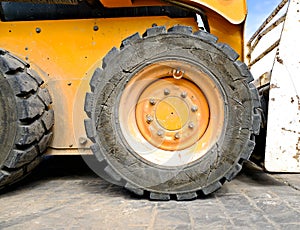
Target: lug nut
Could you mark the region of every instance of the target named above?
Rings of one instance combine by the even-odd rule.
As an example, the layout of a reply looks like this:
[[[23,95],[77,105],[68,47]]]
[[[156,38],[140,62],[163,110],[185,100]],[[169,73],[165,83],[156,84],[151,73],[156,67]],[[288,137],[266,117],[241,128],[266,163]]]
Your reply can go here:
[[[152,116],[148,114],[146,117],[146,119],[147,123],[151,123],[153,121],[153,117]]]
[[[194,123],[192,122],[191,121],[188,125],[189,128],[192,129],[195,127]]]
[[[192,113],[193,112],[196,112],[198,109],[197,105],[193,105],[191,108]]]
[[[162,130],[158,130],[157,133],[158,136],[162,137],[164,133]]]
[[[178,133],[177,132],[174,136],[175,139],[180,139],[180,134]]]
[[[184,98],[188,97],[187,96],[187,91],[186,93],[185,91],[181,93],[181,97]]]
[[[149,102],[151,105],[155,105],[156,103],[155,99],[154,98],[150,98],[149,101]]]
[[[165,89],[164,90],[164,95],[169,95],[170,94],[170,90],[167,88]]]

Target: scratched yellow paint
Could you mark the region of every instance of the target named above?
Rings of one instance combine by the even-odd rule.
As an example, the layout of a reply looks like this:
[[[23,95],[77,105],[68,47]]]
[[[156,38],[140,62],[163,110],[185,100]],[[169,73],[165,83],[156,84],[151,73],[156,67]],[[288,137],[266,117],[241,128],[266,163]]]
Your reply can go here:
[[[90,91],[89,82],[95,68],[101,65],[101,60],[113,46],[119,47],[123,39],[137,32],[142,34],[155,23],[160,26],[170,27],[178,24],[191,26],[197,31],[197,24],[193,18],[170,18],[163,16],[158,17],[120,18],[110,18],[71,20],[65,20],[10,22],[0,22],[0,47],[9,51],[30,63],[31,67],[37,71],[45,81],[53,100],[53,107],[55,114],[54,137],[51,146],[51,153],[56,154],[63,150],[78,149],[78,139],[86,136],[83,121],[86,116],[84,110],[84,99],[86,92]],[[244,0],[216,0],[206,1],[182,1],[197,7],[205,7],[212,33],[219,37],[219,41],[230,44],[239,54],[243,54],[243,22],[245,14],[245,7]],[[105,4],[114,3],[128,5],[131,1],[125,0],[123,1],[101,1]],[[158,1],[141,1],[137,0],[133,3],[141,5],[148,3],[154,4]],[[242,22],[236,25],[229,21]],[[229,11],[233,11],[236,10],[233,16]],[[227,6],[234,7],[228,11]]]

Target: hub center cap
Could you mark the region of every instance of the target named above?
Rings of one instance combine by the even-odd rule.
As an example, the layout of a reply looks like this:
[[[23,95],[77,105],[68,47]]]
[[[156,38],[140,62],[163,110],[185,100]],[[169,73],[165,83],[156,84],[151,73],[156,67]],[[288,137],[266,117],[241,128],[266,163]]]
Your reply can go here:
[[[155,116],[159,124],[160,125],[165,129],[171,131],[173,131],[181,129],[187,122],[189,118],[189,109],[187,103],[183,101],[184,100],[178,97],[174,97],[170,96],[172,97],[167,97],[158,103],[157,108],[156,106]]]

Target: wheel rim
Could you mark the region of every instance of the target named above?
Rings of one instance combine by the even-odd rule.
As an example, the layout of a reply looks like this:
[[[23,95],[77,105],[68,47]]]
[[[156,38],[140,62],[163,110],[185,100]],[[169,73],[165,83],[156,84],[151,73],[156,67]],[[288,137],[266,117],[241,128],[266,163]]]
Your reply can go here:
[[[197,66],[181,60],[172,60],[168,61],[159,61],[145,67],[134,75],[128,83],[121,96],[118,111],[119,120],[122,134],[127,145],[132,149],[134,154],[136,154],[144,160],[162,166],[181,166],[191,163],[200,158],[206,153],[219,138],[224,125],[224,110],[223,99],[220,91],[215,85],[212,79]]]
[[[145,88],[138,100],[135,112],[137,125],[141,133],[146,140],[154,146],[161,149],[173,151],[186,149],[195,143],[203,134],[208,126],[209,116],[209,108],[206,99],[200,89],[196,87],[193,83],[185,79],[175,79],[171,76],[154,82]]]

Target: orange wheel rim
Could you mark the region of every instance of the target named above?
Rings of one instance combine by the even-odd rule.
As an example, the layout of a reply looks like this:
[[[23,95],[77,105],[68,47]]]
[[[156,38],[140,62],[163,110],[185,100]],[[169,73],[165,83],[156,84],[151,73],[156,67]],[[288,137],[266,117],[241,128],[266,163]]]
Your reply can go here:
[[[209,108],[205,97],[199,88],[189,81],[185,79],[176,79],[171,76],[169,76],[152,83],[145,89],[139,98],[136,108],[136,122],[141,133],[147,141],[158,148],[172,151],[186,149],[198,141],[205,131],[209,122]]]
[[[210,76],[197,66],[183,61],[173,60],[168,61],[162,61],[151,64],[134,74],[122,93],[118,110],[119,114],[119,123],[123,136],[129,147],[133,149],[135,154],[139,155],[147,161],[158,165],[169,166],[177,166],[189,164],[200,158],[208,152],[221,136],[222,131],[224,127],[224,118],[225,114],[222,90],[217,87],[211,76]]]

